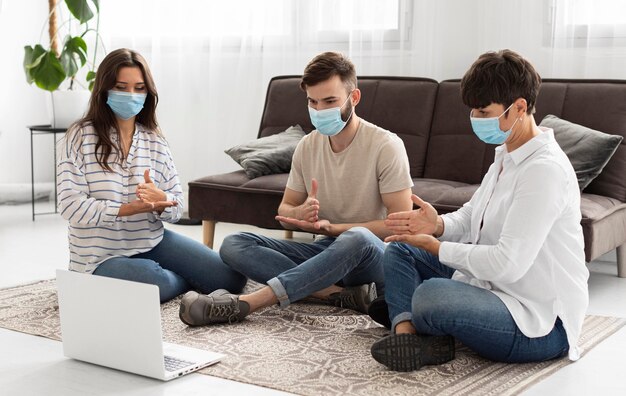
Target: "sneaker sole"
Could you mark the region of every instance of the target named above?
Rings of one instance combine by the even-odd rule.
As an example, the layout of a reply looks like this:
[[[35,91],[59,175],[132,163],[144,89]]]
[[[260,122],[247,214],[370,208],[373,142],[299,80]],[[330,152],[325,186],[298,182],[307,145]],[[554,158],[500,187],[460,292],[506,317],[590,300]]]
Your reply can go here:
[[[386,337],[372,344],[371,353],[376,361],[386,366],[392,370],[405,372],[417,370],[425,365],[433,365],[442,364],[454,359],[455,353],[454,338],[450,336],[417,336],[413,334],[399,334]]]

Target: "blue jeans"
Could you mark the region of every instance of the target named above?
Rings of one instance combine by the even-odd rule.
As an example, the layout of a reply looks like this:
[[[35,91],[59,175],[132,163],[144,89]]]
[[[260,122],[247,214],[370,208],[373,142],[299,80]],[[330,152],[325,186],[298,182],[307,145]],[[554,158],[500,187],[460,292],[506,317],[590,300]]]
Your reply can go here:
[[[165,229],[162,241],[150,251],[127,257],[114,257],[105,261],[97,267],[93,274],[103,276],[157,285],[159,287],[160,299],[162,303],[192,289],[206,294],[218,289],[223,288],[236,293],[241,291],[246,282],[245,277],[234,271],[222,262],[218,254],[206,246],[194,240]]]
[[[566,334],[558,317],[552,331],[543,337],[529,338],[521,332],[505,305],[495,294],[488,290],[450,279],[455,270],[441,263],[437,257],[423,250],[401,243],[390,243],[384,253],[383,263],[385,278],[387,283],[385,296],[393,329],[401,321],[411,321],[418,333],[432,335],[451,335],[483,357],[493,360],[511,363],[518,363],[540,361],[557,358],[567,354],[569,347]]]
[[[381,260],[384,252],[384,243],[368,229],[361,227],[354,227],[335,238],[327,237],[311,243],[305,243],[287,240],[279,240],[245,232],[227,236],[221,245],[220,254],[224,262],[232,268],[253,280],[270,286],[282,307],[337,283],[347,287],[375,282],[379,294],[384,293],[384,280]]]

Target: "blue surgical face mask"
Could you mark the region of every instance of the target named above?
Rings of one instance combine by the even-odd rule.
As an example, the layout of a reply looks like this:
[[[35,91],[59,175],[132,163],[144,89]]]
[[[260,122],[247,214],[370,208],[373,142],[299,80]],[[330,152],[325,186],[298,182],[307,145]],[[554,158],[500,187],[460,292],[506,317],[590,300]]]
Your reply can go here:
[[[316,128],[319,133],[328,136],[332,136],[338,134],[346,125],[351,118],[353,112],[351,111],[350,115],[346,121],[342,121],[341,109],[348,101],[350,98],[350,94],[345,102],[341,106],[322,110],[318,110],[308,107],[310,118],[312,123]]]
[[[112,90],[109,90],[107,104],[112,110],[116,116],[124,120],[127,120],[137,115],[142,109],[146,99],[147,95],[139,93],[131,93]]]
[[[472,117],[473,109],[470,113],[470,119],[473,131],[479,139],[486,143],[499,145],[505,142],[510,134],[513,128],[519,119],[517,119],[508,131],[501,131],[499,124],[499,118],[507,112],[513,105],[512,103],[500,116],[488,118],[478,118]]]

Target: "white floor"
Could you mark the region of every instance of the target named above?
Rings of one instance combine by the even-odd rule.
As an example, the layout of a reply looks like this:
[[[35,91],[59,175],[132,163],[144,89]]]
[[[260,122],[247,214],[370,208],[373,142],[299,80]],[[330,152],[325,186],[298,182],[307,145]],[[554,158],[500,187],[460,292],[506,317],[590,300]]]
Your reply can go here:
[[[43,338],[0,329],[0,395],[53,395],[172,395],[245,394],[270,395],[285,394],[272,390],[198,374],[194,374],[166,383],[63,358],[61,343]],[[53,278],[56,268],[65,268],[68,260],[66,230],[66,223],[57,215],[41,215],[31,222],[31,206],[27,205],[0,206],[0,288]],[[621,377],[626,371],[626,329],[624,328],[591,351],[577,363],[567,366],[526,391],[524,395],[622,395],[626,394],[626,379]],[[589,313],[594,314],[626,317],[626,279],[616,278],[615,254],[612,253],[590,264],[591,276],[589,281],[590,297]],[[245,229],[281,238],[282,232],[255,229],[232,224],[218,224],[216,232],[216,248],[226,234]],[[170,226],[175,230],[201,241],[201,226]],[[45,202],[36,207],[38,211],[47,211]],[[297,234],[298,238],[307,238],[306,234]]]

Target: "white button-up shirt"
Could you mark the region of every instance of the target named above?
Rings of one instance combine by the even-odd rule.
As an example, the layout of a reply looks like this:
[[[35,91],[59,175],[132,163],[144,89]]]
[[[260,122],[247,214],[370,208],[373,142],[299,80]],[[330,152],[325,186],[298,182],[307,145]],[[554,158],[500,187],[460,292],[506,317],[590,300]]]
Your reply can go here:
[[[494,161],[471,200],[456,212],[442,216],[445,227],[439,254],[440,261],[456,270],[453,279],[491,290],[507,307],[520,330],[529,338],[546,336],[553,328],[557,316],[561,319],[568,338],[570,360],[577,360],[580,354],[577,344],[588,303],[587,281],[589,274],[584,261],[584,243],[581,225],[580,194],[576,176],[570,162],[555,140],[552,129],[541,128],[543,132],[509,154],[505,145],[497,147]]]

